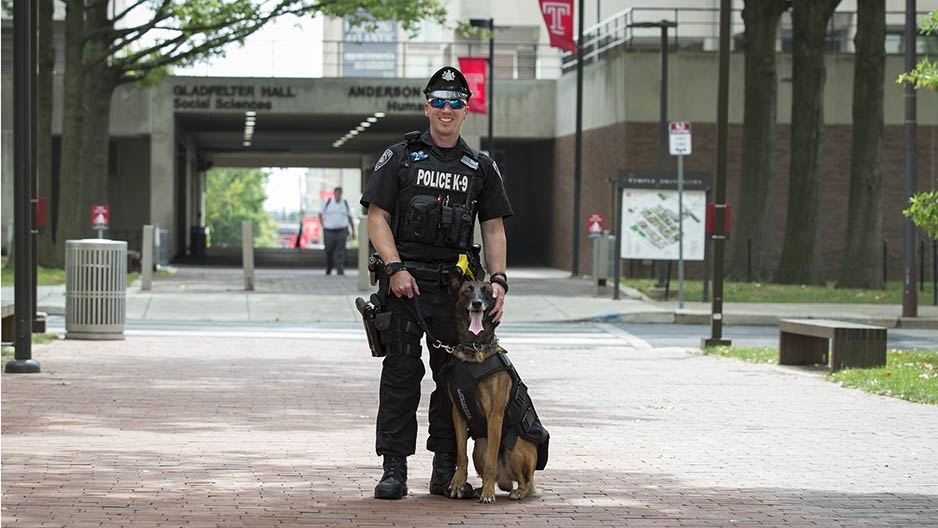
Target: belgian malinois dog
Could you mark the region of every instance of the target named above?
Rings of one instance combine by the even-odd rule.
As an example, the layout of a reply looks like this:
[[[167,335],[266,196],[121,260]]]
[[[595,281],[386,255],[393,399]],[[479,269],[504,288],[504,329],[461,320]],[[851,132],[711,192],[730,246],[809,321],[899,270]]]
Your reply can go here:
[[[494,305],[492,286],[488,281],[466,281],[457,267],[450,273],[449,288],[457,297],[456,305],[459,345],[447,348],[453,357],[448,383],[457,443],[457,465],[450,489],[451,498],[463,498],[468,466],[467,443],[470,433],[474,439],[473,459],[475,468],[483,481],[480,497],[481,503],[495,503],[495,482],[501,490],[509,492],[509,498],[516,500],[535,494],[534,471],[546,466],[548,433],[541,425],[527,396],[527,389],[521,381],[495,336],[496,323],[492,322],[490,312]],[[475,380],[475,390],[464,383]],[[457,375],[461,368],[468,374]]]

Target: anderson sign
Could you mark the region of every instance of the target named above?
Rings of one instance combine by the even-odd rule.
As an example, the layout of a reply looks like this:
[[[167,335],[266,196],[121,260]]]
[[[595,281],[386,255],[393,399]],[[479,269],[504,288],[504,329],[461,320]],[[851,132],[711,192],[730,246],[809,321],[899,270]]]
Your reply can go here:
[[[274,105],[273,100],[296,97],[291,86],[261,86],[236,84],[232,85],[194,85],[178,84],[173,86],[174,99],[173,104],[175,110],[272,110]]]

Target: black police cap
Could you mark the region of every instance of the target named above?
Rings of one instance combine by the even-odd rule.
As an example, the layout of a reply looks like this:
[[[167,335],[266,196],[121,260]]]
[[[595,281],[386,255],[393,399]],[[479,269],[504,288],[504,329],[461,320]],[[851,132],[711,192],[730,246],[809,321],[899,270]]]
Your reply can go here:
[[[469,99],[472,94],[468,87],[467,81],[461,72],[456,68],[448,66],[442,68],[432,75],[424,91],[425,95],[429,98],[434,97],[445,99]]]

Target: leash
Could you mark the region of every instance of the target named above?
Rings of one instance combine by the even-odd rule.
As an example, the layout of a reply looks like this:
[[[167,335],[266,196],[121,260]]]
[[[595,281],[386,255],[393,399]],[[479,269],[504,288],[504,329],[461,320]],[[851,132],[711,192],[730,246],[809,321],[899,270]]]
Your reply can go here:
[[[426,335],[429,341],[433,347],[438,349],[442,348],[451,354],[453,349],[444,344],[433,336],[428,326],[420,308],[419,295],[415,293],[413,297],[415,309],[419,325]]]

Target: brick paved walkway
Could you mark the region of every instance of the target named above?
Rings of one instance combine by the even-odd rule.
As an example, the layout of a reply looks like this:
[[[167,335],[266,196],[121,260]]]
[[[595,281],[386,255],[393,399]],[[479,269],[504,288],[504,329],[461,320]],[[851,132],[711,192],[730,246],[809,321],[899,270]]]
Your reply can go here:
[[[403,501],[379,501],[371,497],[381,466],[373,451],[376,390],[380,362],[369,357],[364,343],[296,340],[168,339],[131,338],[120,342],[65,341],[33,348],[44,370],[38,375],[2,375],[2,525],[11,527],[164,526],[546,526],[569,527],[608,526],[938,526],[938,459],[935,455],[938,409],[842,388],[804,372],[697,355],[680,349],[637,350],[629,347],[515,347],[509,352],[530,389],[544,423],[552,435],[550,464],[535,476],[541,495],[516,503],[500,492],[494,506],[427,495],[430,455],[420,447],[410,462],[410,495]],[[426,401],[424,397],[421,428],[425,427]]]

